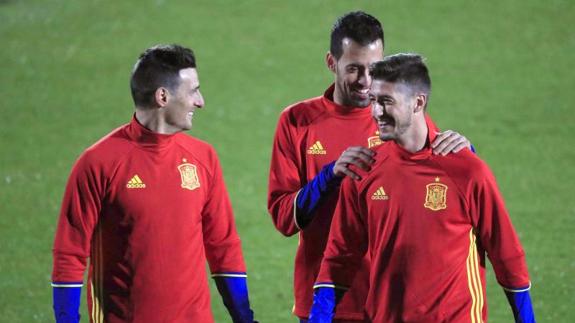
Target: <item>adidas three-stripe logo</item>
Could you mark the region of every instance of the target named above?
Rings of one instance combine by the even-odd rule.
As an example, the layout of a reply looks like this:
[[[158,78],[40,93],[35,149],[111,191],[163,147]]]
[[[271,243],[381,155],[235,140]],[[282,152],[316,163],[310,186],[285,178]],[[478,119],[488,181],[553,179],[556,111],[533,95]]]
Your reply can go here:
[[[143,182],[137,174],[136,174],[129,180],[126,186],[126,187],[130,189],[145,188],[146,186],[145,182],[144,184]]]
[[[318,139],[312,146],[308,148],[307,153],[308,154],[319,155],[323,155],[327,154],[326,150],[324,148]]]
[[[389,198],[388,194],[387,196],[382,186],[380,186],[373,194],[371,198],[373,200],[388,200]]]

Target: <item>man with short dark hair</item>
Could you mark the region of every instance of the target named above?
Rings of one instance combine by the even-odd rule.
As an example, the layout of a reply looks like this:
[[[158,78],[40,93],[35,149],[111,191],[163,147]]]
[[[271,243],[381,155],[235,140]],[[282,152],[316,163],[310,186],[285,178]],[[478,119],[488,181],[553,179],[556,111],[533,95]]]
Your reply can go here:
[[[253,314],[250,308],[246,280],[246,270],[230,204],[217,154],[209,144],[187,135],[182,132],[191,129],[194,112],[204,106],[193,51],[177,45],[151,47],[141,55],[132,72],[131,89],[136,111],[131,122],[113,131],[85,151],[76,162],[70,175],[64,197],[53,249],[54,264],[52,278],[54,310],[57,322],[78,322],[80,295],[87,258],[90,259],[88,281],[88,304],[91,322],[213,322],[205,266],[206,258],[219,291],[234,322],[253,322]]]
[[[339,294],[352,286],[355,274],[363,265],[363,259],[366,254],[370,259],[369,290],[365,308],[371,322],[483,322],[487,320],[487,307],[485,299],[485,255],[489,257],[498,281],[505,290],[517,322],[535,322],[529,295],[530,282],[523,250],[509,217],[493,176],[487,165],[468,149],[445,156],[434,155],[430,146],[436,136],[433,125],[425,117],[431,86],[429,73],[420,55],[398,54],[386,58],[371,67],[372,114],[384,144],[376,149],[375,161],[369,173],[360,171],[360,181],[343,180],[320,271],[315,286],[316,292],[309,322],[331,322]]]
[[[337,199],[337,192],[343,176],[359,180],[358,169],[368,170],[373,161],[374,154],[371,149],[382,143],[378,136],[376,127],[372,122],[369,108],[370,102],[368,92],[371,82],[368,70],[369,65],[383,58],[384,36],[380,22],[369,14],[359,11],[346,14],[336,21],[332,29],[330,49],[326,57],[327,68],[335,75],[335,83],[325,91],[324,95],[297,103],[285,109],[279,118],[273,146],[269,183],[268,208],[277,229],[286,236],[299,234],[299,242],[295,261],[294,280],[295,305],[293,311],[303,322],[307,319],[313,298],[313,287],[318,271],[329,232],[329,227]],[[335,317],[339,320],[360,321],[364,318],[363,308],[368,288],[368,260],[364,259],[365,263],[353,286],[342,300]],[[469,144],[465,138],[456,133],[449,131],[438,135],[434,144],[439,155],[459,151]]]

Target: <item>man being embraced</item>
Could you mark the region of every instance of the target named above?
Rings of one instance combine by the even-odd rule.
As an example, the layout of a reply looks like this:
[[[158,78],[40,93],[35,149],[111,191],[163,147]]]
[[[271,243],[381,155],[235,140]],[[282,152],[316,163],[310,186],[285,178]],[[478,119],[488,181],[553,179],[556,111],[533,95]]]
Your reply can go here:
[[[396,54],[370,66],[370,74],[373,79],[370,92],[372,99],[372,115],[377,125],[380,137],[386,143],[377,148],[371,171],[361,173],[362,179],[357,181],[347,179],[343,181],[320,271],[315,286],[314,304],[311,311],[310,322],[331,322],[337,301],[351,284],[365,254],[371,259],[369,289],[365,309],[369,320],[376,322],[482,322],[487,320],[487,307],[485,299],[485,260],[486,254],[493,266],[497,280],[507,294],[516,322],[535,322],[529,294],[530,284],[524,252],[511,222],[493,175],[487,165],[467,148],[456,154],[434,155],[430,146],[436,136],[433,124],[424,117],[431,87],[429,74],[421,56],[412,54]]]

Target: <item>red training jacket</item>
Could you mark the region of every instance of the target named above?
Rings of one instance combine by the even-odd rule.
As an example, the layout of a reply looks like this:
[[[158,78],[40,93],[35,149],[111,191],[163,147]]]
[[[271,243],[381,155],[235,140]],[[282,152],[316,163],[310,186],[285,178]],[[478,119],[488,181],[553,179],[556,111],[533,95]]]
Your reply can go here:
[[[313,298],[313,285],[317,276],[326,242],[333,213],[337,200],[337,189],[315,210],[314,219],[302,231],[296,222],[294,203],[300,189],[317,175],[323,166],[337,159],[345,149],[351,146],[373,147],[381,143],[377,134],[377,127],[371,116],[371,112],[369,107],[351,109],[342,107],[333,102],[333,93],[334,89],[333,84],[322,96],[300,102],[285,109],[279,119],[273,145],[269,182],[268,208],[277,230],[288,237],[299,233],[299,243],[295,260],[294,281],[294,289],[295,299],[294,314],[301,318],[308,317]],[[368,287],[368,274],[362,272],[338,307],[336,319],[363,319],[364,315],[363,309]],[[367,262],[364,268],[368,269]]]
[[[518,289],[530,286],[524,254],[507,212],[493,176],[487,165],[468,149],[446,156],[434,155],[429,147],[415,153],[408,152],[394,142],[388,142],[377,148],[376,161],[371,171],[363,176],[362,181],[344,180],[332,225],[328,244],[316,287],[326,283],[353,287],[355,271],[362,273],[363,259],[365,252],[371,259],[368,297],[366,303],[366,310],[370,319],[375,322],[482,322],[487,320],[487,306],[485,300],[485,258],[487,254],[493,266],[498,282],[506,288]],[[435,133],[430,131],[429,142],[434,141]]]
[[[212,273],[246,273],[239,238],[236,231],[231,207],[217,156],[211,146],[186,134],[162,135],[147,130],[133,118],[132,122],[113,131],[84,152],[73,167],[65,192],[53,249],[54,264],[52,277],[53,283],[82,282],[88,257],[90,258],[87,296],[91,322],[213,322],[205,267],[206,257]]]

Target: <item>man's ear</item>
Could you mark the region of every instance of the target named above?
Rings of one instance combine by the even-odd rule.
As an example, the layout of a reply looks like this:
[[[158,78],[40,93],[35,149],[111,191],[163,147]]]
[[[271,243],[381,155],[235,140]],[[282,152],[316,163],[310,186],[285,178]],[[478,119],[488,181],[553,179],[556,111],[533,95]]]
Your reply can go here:
[[[155,90],[155,102],[157,106],[161,108],[165,107],[168,103],[169,99],[169,90],[163,87],[161,87]]]
[[[425,107],[426,107],[427,103],[428,96],[427,95],[423,93],[420,93],[416,95],[415,100],[414,113],[418,113],[419,112],[424,111]]]
[[[336,67],[337,61],[333,55],[328,51],[326,55],[326,64],[329,70],[334,73],[336,72]]]

